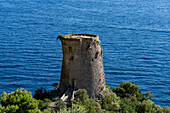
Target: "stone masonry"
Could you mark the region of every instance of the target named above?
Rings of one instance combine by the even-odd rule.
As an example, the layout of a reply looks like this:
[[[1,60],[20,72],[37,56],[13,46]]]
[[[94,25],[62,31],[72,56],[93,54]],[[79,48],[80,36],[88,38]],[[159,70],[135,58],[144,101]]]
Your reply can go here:
[[[71,34],[67,35],[63,35],[59,37],[61,41],[63,54],[62,68],[61,73],[59,90],[62,95],[67,89],[71,87],[75,89],[75,90],[80,89],[86,89],[88,93],[89,96],[95,98],[104,96],[104,94],[106,90],[105,83],[105,79],[103,65],[102,53],[103,53],[99,39],[98,35],[86,34]]]

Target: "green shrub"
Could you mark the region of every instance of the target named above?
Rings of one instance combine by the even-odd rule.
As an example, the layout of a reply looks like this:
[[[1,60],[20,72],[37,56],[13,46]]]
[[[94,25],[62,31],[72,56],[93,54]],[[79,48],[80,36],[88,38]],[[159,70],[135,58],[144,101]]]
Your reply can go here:
[[[82,105],[78,105],[74,104],[72,106],[71,113],[87,113],[87,112],[86,108]]]
[[[59,109],[61,110],[56,113],[71,113],[71,109],[63,108],[65,109]]]
[[[141,101],[142,103],[143,100],[147,100],[147,98],[140,92],[142,91],[138,91],[136,95],[137,100]]]
[[[61,100],[57,101],[56,100],[55,105],[56,105],[55,110],[58,111],[61,109],[62,109],[66,108],[66,104]]]
[[[137,85],[133,84],[130,82],[120,82],[122,83],[118,86],[120,87],[114,88],[113,87],[113,92],[115,92],[118,96],[123,97],[127,97],[136,96],[136,95],[139,91],[139,87]]]
[[[73,104],[71,109],[65,109],[67,108],[61,109],[60,109],[59,113],[88,113],[86,109],[83,105],[79,105]]]
[[[0,113],[4,113],[5,111],[5,107],[2,107],[1,103],[0,106]]]
[[[101,105],[93,99],[92,98],[88,98],[88,99],[84,101],[85,102],[81,104],[84,105],[88,112],[89,113],[101,113],[102,112],[101,107]]]
[[[110,93],[111,91],[111,90],[109,86],[107,85],[105,85],[106,87],[109,91]]]
[[[138,107],[136,111],[142,113],[151,113],[152,112],[152,108],[153,104],[150,100],[145,100],[139,105],[138,106]]]
[[[165,107],[164,109],[164,113],[170,113],[170,107]]]
[[[49,91],[45,91],[47,90],[43,88],[39,89],[38,88],[35,92],[34,98],[38,100],[44,100],[46,98],[50,99],[52,97],[50,92]]]
[[[5,109],[6,113],[18,113],[23,112],[27,113],[32,111],[33,109],[35,113],[37,111],[39,110],[37,110],[38,106],[38,101],[33,98],[32,97],[31,93],[25,90],[23,91],[22,87],[21,89],[19,89],[13,92],[8,94],[5,92],[4,91],[2,95],[1,96],[1,103],[4,108],[5,106]]]
[[[43,112],[44,113],[56,113],[54,109],[49,107],[49,108],[44,109]]]
[[[74,101],[72,102],[79,105],[83,105],[86,109],[88,113],[102,113],[101,107],[99,103],[97,102],[92,98],[88,98],[88,95],[86,90],[84,89],[80,89],[76,91],[75,92],[75,99],[76,101]],[[77,101],[77,103],[75,102]]]
[[[44,99],[44,101],[42,100],[38,100],[39,103],[38,108],[43,111],[45,109],[49,108],[49,106],[48,106],[51,102],[51,100],[49,99]]]
[[[113,92],[109,94],[112,96],[113,100],[113,102],[118,103],[120,103],[120,97],[119,97],[114,93]]]
[[[114,93],[109,94],[111,95],[106,95],[106,96],[101,98],[101,105],[102,109],[104,109],[108,111],[118,111],[120,108],[119,101],[120,103],[120,98],[115,95],[117,94]]]
[[[135,112],[136,106],[137,105],[139,104],[135,103],[137,101],[133,102],[131,99],[127,98],[123,98],[122,100],[121,98],[121,102],[120,105],[121,109],[120,113],[137,113]],[[141,113],[140,111],[139,113]]]
[[[158,106],[154,107],[152,107],[152,113],[166,113],[162,111],[164,110],[162,107]]]
[[[150,91],[148,91],[145,93],[145,97],[149,99],[150,99],[155,96],[151,94]]]
[[[60,35],[57,37],[57,41],[59,38],[60,40],[66,37],[65,35]]]
[[[107,95],[101,99],[101,104],[102,108],[108,111],[110,111],[114,109],[112,105],[113,104],[113,100],[112,102],[113,98],[109,95]]]
[[[82,101],[83,102],[88,99],[89,96],[88,95],[86,90],[84,89],[80,89],[74,92],[74,96],[76,101]]]
[[[40,110],[36,109],[34,110],[28,110],[28,113],[42,113]],[[21,113],[27,113],[25,111]],[[11,113],[11,112],[10,111],[10,113]]]
[[[47,105],[49,105],[51,101],[51,100],[47,99],[43,99],[48,95],[46,90],[41,89],[37,94],[41,94],[37,97],[42,99],[44,100],[38,100],[38,101],[33,98],[32,99],[31,93],[25,90],[23,92],[23,89],[19,89],[13,92],[8,94],[5,91],[1,96],[0,113],[53,113],[170,113],[170,108],[166,107],[164,108],[158,105],[154,105],[156,104],[149,99],[153,97],[153,96],[149,91],[145,93],[145,97],[139,90],[139,87],[129,82],[123,82],[119,85],[120,86],[112,90],[116,93],[111,92],[109,95],[105,95],[105,97],[100,98],[96,98],[94,99],[89,97],[86,90],[84,89],[80,89],[74,92],[75,99],[72,103],[72,107],[68,108],[66,106],[71,104],[67,104],[60,99],[59,97],[53,98],[53,101],[55,101],[55,109]],[[38,97],[42,94],[46,94],[41,97]],[[49,95],[53,95],[50,90]],[[109,89],[109,86],[106,86],[107,89]]]

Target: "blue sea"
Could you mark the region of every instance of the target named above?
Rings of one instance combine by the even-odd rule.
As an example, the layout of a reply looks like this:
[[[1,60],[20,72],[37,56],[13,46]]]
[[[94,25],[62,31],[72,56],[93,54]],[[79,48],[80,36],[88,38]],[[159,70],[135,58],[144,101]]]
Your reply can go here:
[[[42,87],[47,88],[47,90],[54,89],[51,85],[56,82],[59,82],[62,62],[62,50],[60,41],[57,41],[56,38],[59,34],[84,33],[99,35],[101,41],[103,52],[104,70],[105,72],[106,82],[111,88],[116,87],[123,81],[129,81],[139,86],[142,93],[149,91],[156,97],[150,99],[157,104],[163,106],[170,106],[170,0],[0,0],[0,95],[5,91],[9,93],[21,87],[34,93],[35,90]]]

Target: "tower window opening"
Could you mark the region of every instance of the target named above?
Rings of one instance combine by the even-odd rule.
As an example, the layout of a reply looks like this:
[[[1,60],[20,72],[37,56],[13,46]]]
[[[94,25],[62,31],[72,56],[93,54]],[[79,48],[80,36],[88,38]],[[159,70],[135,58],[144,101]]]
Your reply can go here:
[[[74,60],[74,57],[72,55],[69,60],[72,61]]]
[[[69,53],[72,53],[72,47],[69,47]]]

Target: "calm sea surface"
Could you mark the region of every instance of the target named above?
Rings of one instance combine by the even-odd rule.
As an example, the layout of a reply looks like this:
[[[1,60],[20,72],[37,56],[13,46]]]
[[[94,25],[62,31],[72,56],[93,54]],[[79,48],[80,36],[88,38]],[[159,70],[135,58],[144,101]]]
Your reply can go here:
[[[60,34],[81,33],[99,34],[102,45],[104,63],[104,68],[106,76],[106,82],[111,88],[116,87],[120,84],[121,81],[130,81],[138,85],[143,93],[150,90],[155,96],[152,100],[157,104],[164,106],[170,106],[170,0],[0,0],[0,95],[3,91],[10,92],[15,90],[18,88],[22,87],[29,91],[33,92],[37,89],[43,87],[50,89],[54,88],[49,86],[54,82],[59,82],[60,76],[60,71],[62,63],[62,52],[60,41],[56,41],[56,37]]]

